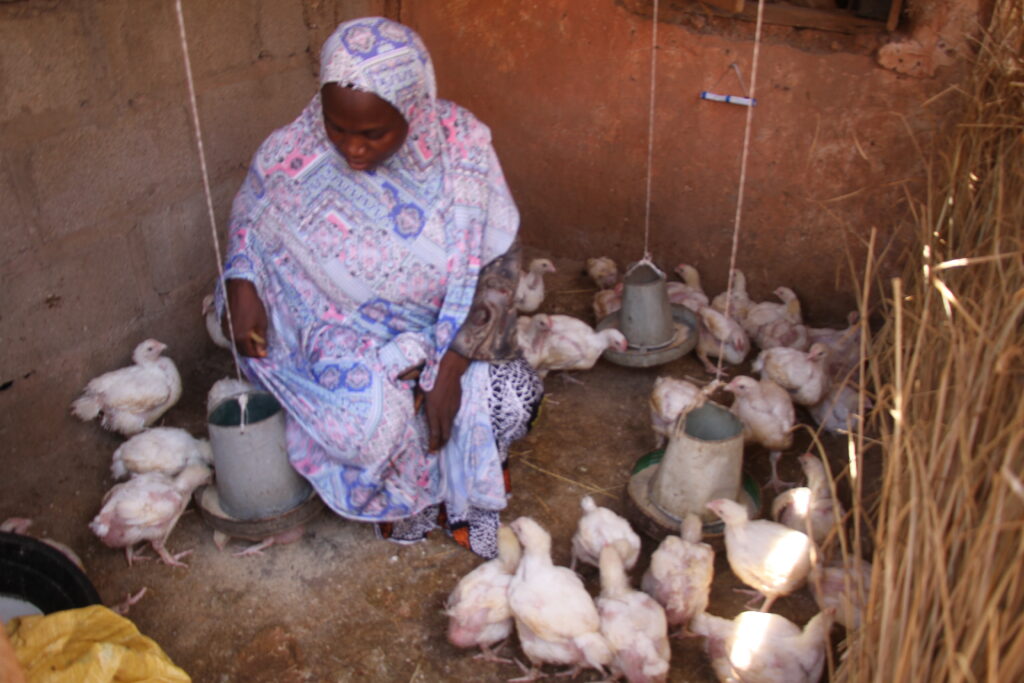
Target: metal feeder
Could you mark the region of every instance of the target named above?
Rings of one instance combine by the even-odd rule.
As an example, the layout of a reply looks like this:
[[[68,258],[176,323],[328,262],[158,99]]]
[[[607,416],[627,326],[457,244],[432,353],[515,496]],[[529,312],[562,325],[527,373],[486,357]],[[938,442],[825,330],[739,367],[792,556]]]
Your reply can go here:
[[[645,259],[633,264],[626,272],[623,282],[622,307],[597,323],[597,330],[611,327],[620,330],[629,342],[626,351],[606,350],[604,356],[612,362],[629,367],[650,367],[667,363],[680,357],[694,348],[697,341],[697,320],[692,311],[681,306],[672,306],[668,299],[665,274],[652,263]]]
[[[216,476],[215,501],[208,492],[197,500],[205,512],[222,512],[234,520],[272,522],[310,500],[312,492],[310,484],[293,469],[287,457],[284,414],[278,401],[267,391],[251,391],[225,400],[216,406],[207,418]]]
[[[629,497],[635,509],[642,517],[640,526],[653,537],[659,538],[669,533],[678,533],[683,519],[691,512],[702,518],[705,535],[722,532],[722,522],[706,508],[706,503],[717,498],[729,498],[745,504],[752,517],[757,517],[760,505],[756,484],[745,482],[742,472],[743,441],[741,423],[724,407],[710,401],[680,417],[663,455],[656,461],[650,454],[638,462],[628,486]]]

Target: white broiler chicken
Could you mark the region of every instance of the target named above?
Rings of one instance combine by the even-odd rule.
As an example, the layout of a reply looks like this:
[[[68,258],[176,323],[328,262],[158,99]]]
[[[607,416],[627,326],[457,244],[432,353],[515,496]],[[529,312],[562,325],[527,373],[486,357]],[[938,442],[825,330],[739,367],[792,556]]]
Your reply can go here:
[[[858,392],[846,383],[833,384],[821,401],[809,407],[809,411],[817,424],[826,431],[832,433],[845,433],[850,431],[860,424],[861,416],[861,400]],[[864,408],[869,409],[874,405],[870,398],[864,397]]]
[[[448,641],[456,647],[465,648],[479,647],[484,659],[499,660],[491,650],[491,646],[501,643],[511,635],[514,624],[509,604],[508,589],[521,557],[521,549],[514,532],[508,526],[501,526],[498,531],[498,556],[478,566],[461,579],[447,599],[445,612],[449,618]]]
[[[656,447],[661,447],[667,442],[680,415],[684,414],[702,405],[706,397],[698,386],[689,381],[664,376],[656,378],[649,402],[650,414],[652,428],[656,435]]]
[[[541,361],[544,344],[551,328],[550,317],[546,314],[538,314],[531,316],[518,316],[516,322],[517,343],[524,358],[532,368],[537,368]]]
[[[773,292],[783,303],[766,301],[753,304],[748,310],[746,315],[741,321],[750,338],[762,349],[783,346],[806,349],[808,343],[806,327],[802,323],[800,302],[793,290],[787,287],[778,287]]]
[[[129,436],[136,434],[152,424],[179,400],[182,389],[180,376],[173,360],[161,355],[167,346],[154,339],[146,339],[135,348],[132,357],[135,364],[97,376],[88,383],[81,396],[72,403],[72,413],[83,421],[89,421],[102,414],[101,423],[104,428]]]
[[[220,317],[217,313],[215,305],[215,298],[213,294],[209,294],[204,297],[202,301],[202,313],[207,331],[210,338],[216,346],[230,350],[231,346],[230,340],[224,335]]]
[[[820,459],[807,452],[798,458],[807,480],[807,486],[788,489],[775,498],[772,505],[771,514],[774,520],[788,527],[808,534],[820,548],[844,513],[841,503],[833,498],[828,476]]]
[[[618,281],[619,275],[617,265],[613,259],[606,257],[597,257],[595,258],[588,258],[586,262],[586,273],[595,283],[602,290],[613,288]]]
[[[863,608],[866,603],[870,590],[872,567],[870,563],[858,557],[851,557],[844,561],[837,561],[824,566],[816,562],[812,567],[808,582],[816,602],[821,609],[835,609],[836,621],[849,630],[858,629],[862,621]]]
[[[211,481],[211,469],[203,465],[190,465],[173,478],[157,472],[142,474],[115,486],[104,497],[101,510],[88,526],[106,546],[113,548],[124,548],[129,567],[138,555],[134,549],[137,544],[148,542],[167,565],[186,567],[179,559],[192,551],[171,555],[165,548],[166,540],[189,503],[191,494],[196,488]]]
[[[516,309],[522,312],[529,313],[536,311],[540,306],[545,296],[544,275],[556,272],[555,266],[548,258],[535,259],[529,264],[528,271],[521,271],[514,301]]]
[[[600,634],[600,618],[595,604],[578,576],[568,568],[555,566],[550,557],[551,536],[530,517],[519,517],[510,525],[523,547],[523,554],[508,590],[509,602],[522,648],[534,667],[532,679],[536,677],[538,667],[547,664],[570,666],[574,672],[590,667],[601,671],[612,662],[612,653],[606,639]]]
[[[680,626],[685,631],[693,617],[705,611],[708,605],[710,590],[714,575],[714,552],[710,545],[702,542],[702,522],[697,515],[689,513],[681,524],[681,536],[668,535],[651,556],[650,564],[641,581],[642,589],[663,605],[669,626]]]
[[[807,535],[778,523],[767,520],[750,520],[746,507],[732,500],[723,498],[710,501],[706,506],[725,522],[725,545],[728,562],[734,574],[746,584],[765,597],[761,611],[768,611],[778,597],[788,595],[802,586],[810,570],[810,557],[811,541]]]
[[[792,484],[781,480],[778,476],[777,467],[782,451],[791,447],[793,439],[792,430],[795,424],[795,410],[789,394],[777,384],[767,379],[759,381],[751,377],[739,375],[724,387],[736,397],[730,409],[743,425],[744,442],[755,442],[769,449],[772,474],[770,484],[777,489]]]
[[[819,403],[826,394],[829,384],[826,368],[828,349],[822,344],[814,344],[806,351],[780,346],[761,351],[752,366],[752,370],[760,373],[761,378],[771,380],[789,392],[795,404],[809,406]]]
[[[606,348],[611,348],[624,352],[629,344],[624,335],[618,330],[611,327],[597,331],[581,320],[567,315],[537,315],[531,324],[536,328],[530,341],[533,348],[530,352],[524,351],[524,356],[542,378],[551,370],[586,370],[592,368]]]
[[[613,546],[604,546],[599,557],[601,592],[596,602],[601,621],[601,632],[609,644],[613,655],[610,667],[613,677],[624,676],[631,683],[660,683],[667,680],[671,652],[667,633],[668,627],[664,610],[651,596],[631,588],[620,556]]]
[[[809,342],[824,344],[828,350],[828,359],[826,363],[826,370],[830,379],[837,383],[850,380],[860,381],[854,373],[861,361],[861,351],[860,347],[862,328],[859,322],[859,314],[855,310],[847,315],[849,326],[843,329],[807,327]]]
[[[612,288],[600,290],[594,294],[592,306],[594,313],[596,322],[600,322],[604,318],[621,309],[624,285],[621,282],[614,285]]]
[[[741,324],[732,318],[709,307],[703,307],[698,311],[699,333],[696,349],[697,354],[707,372],[717,376],[717,369],[708,357],[720,358],[733,365],[742,363],[750,349],[750,341]]]
[[[597,505],[591,496],[584,496],[581,500],[582,515],[578,523],[577,530],[572,539],[572,556],[570,568],[575,569],[577,560],[593,566],[599,566],[599,558],[602,548],[608,545],[614,546],[620,554],[627,569],[631,569],[636,563],[640,553],[641,542],[639,537],[632,528],[628,521],[611,510]]]
[[[710,306],[718,312],[740,321],[744,319],[753,303],[747,292],[745,275],[739,269],[733,269],[733,280],[731,292],[727,290],[713,297]]]
[[[207,397],[207,415],[211,414],[217,406],[224,401],[258,389],[248,381],[226,377],[215,382],[209,391]]]
[[[167,427],[158,427],[146,430],[130,438],[115,450],[112,458],[111,473],[115,480],[148,472],[158,472],[174,477],[187,466],[192,464],[211,465],[214,457],[208,440],[195,438],[184,429]]]
[[[723,683],[818,683],[824,669],[828,636],[834,617],[829,609],[814,616],[802,630],[782,616],[763,612],[742,612],[733,621],[705,613],[698,615],[693,622],[693,631],[706,638],[705,647],[718,680]]]
[[[666,283],[666,290],[671,304],[683,306],[696,313],[701,307],[708,305],[709,301],[701,286],[699,273],[695,267],[687,264],[679,264],[674,272],[681,278],[682,282],[672,282]]]

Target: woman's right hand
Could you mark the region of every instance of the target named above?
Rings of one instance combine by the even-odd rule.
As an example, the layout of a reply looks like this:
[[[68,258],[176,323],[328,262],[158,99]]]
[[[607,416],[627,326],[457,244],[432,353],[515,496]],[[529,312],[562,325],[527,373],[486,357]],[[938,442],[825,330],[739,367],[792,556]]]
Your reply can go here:
[[[227,302],[230,309],[236,347],[241,355],[249,357],[262,358],[267,356],[266,344],[268,321],[266,311],[253,284],[249,280],[229,279],[226,283]],[[232,338],[227,329],[227,315],[223,315],[222,322],[226,338]]]

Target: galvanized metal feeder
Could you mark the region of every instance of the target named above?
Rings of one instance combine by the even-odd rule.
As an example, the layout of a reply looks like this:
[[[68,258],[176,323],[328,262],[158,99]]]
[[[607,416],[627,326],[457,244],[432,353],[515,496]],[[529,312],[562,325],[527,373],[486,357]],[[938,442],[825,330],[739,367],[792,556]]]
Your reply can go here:
[[[702,518],[704,535],[720,534],[723,529],[721,521],[706,508],[706,503],[717,498],[729,498],[745,504],[752,518],[758,515],[760,504],[760,494],[753,480],[745,481],[742,471],[743,442],[741,425],[738,419],[722,406],[709,401],[679,418],[664,452],[649,453],[636,462],[627,490],[635,513],[633,517],[643,531],[653,538],[659,539],[670,533],[678,534],[682,520],[691,512]]]
[[[629,344],[625,351],[605,350],[604,357],[614,363],[629,367],[651,367],[670,362],[688,353],[696,346],[698,325],[696,317],[687,307],[670,305],[667,293],[665,274],[652,263],[645,259],[631,265],[624,276],[622,304],[621,308],[598,322],[596,329],[615,328],[622,332]]]
[[[235,537],[259,540],[278,534],[306,522],[322,510],[323,504],[308,482],[292,468],[286,452],[284,415],[281,405],[272,394],[264,391],[252,391],[223,400],[208,414],[208,429],[214,457],[215,485],[202,487],[196,491],[194,498],[204,518],[214,529]]]

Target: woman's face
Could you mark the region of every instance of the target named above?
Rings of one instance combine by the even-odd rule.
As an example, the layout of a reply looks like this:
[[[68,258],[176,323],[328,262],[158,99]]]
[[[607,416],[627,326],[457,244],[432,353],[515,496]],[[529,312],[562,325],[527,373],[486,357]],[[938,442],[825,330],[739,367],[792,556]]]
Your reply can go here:
[[[323,86],[321,93],[325,129],[327,137],[353,170],[364,171],[372,169],[393,155],[404,143],[408,130],[408,124],[402,115],[389,103],[374,94],[343,87],[335,83],[328,83]]]

